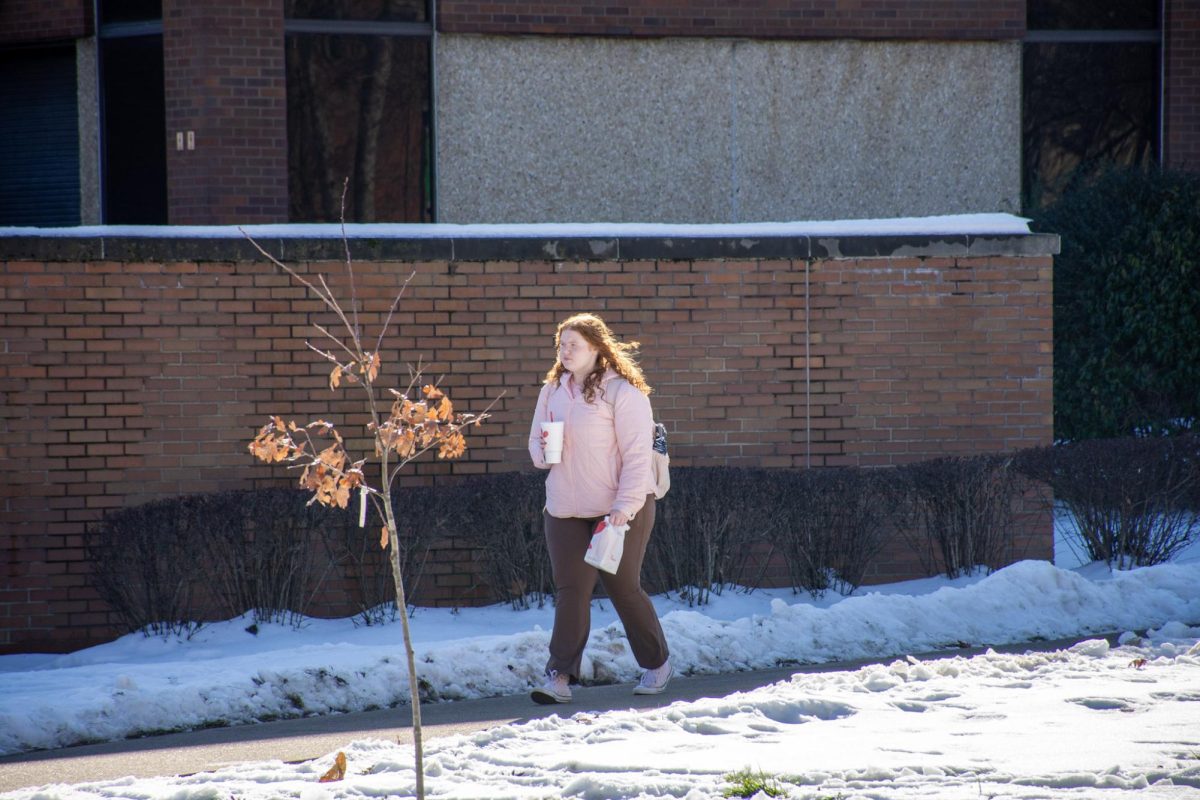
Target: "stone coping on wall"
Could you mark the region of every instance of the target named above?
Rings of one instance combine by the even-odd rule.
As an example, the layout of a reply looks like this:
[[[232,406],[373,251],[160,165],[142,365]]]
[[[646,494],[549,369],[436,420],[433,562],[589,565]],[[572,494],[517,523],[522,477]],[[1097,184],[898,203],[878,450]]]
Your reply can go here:
[[[0,261],[255,261],[263,258],[246,234],[275,257],[287,261],[344,261],[347,245],[355,261],[614,261],[744,259],[832,259],[928,257],[1051,256],[1059,253],[1058,235],[1029,232],[1025,220],[1005,213],[925,218],[807,223],[755,223],[706,225],[634,224],[456,225],[346,225],[344,234],[340,225],[271,225],[236,227],[119,226],[57,229],[0,228]]]

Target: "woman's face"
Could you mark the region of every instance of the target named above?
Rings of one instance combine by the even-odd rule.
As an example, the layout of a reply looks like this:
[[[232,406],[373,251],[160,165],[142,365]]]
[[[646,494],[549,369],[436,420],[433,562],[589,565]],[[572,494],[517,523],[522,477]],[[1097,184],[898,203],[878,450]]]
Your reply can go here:
[[[561,332],[559,342],[559,359],[565,369],[573,373],[585,375],[594,369],[599,352],[582,334],[571,328],[566,328]]]

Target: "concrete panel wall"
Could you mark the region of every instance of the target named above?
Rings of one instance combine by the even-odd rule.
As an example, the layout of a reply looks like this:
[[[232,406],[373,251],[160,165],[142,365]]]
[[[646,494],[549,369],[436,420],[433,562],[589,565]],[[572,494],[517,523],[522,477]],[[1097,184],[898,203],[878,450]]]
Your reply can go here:
[[[879,217],[1018,210],[1020,186],[1020,44],[1015,42],[799,42],[677,38],[648,40],[441,35],[437,45],[437,149],[439,222],[621,221],[716,222]]]

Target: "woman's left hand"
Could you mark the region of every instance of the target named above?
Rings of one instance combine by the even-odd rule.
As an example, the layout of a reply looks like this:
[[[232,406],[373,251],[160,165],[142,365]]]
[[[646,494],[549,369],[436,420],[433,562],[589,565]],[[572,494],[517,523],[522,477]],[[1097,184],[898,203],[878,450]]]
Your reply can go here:
[[[623,512],[615,509],[610,512],[609,519],[610,523],[615,526],[623,526],[629,524],[629,517]]]

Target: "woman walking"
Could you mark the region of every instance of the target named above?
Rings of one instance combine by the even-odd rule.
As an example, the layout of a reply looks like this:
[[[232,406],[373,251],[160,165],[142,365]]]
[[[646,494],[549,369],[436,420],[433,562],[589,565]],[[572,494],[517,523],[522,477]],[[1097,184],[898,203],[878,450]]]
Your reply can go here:
[[[535,467],[550,470],[546,482],[545,534],[556,588],[555,616],[544,685],[532,691],[532,700],[543,705],[571,701],[570,684],[578,681],[582,656],[590,631],[590,606],[598,576],[624,626],[636,662],[645,670],[634,694],[662,693],[672,675],[667,644],[653,605],[641,585],[640,570],[655,517],[655,484],[652,474],[653,415],[647,394],[651,391],[632,355],[638,343],[620,343],[599,316],[579,313],[561,322],[555,334],[558,358],[546,376],[535,410],[528,448]],[[629,525],[617,574],[602,573],[583,560],[595,527],[607,515],[612,525]],[[546,463],[541,422],[564,422],[561,461]]]

